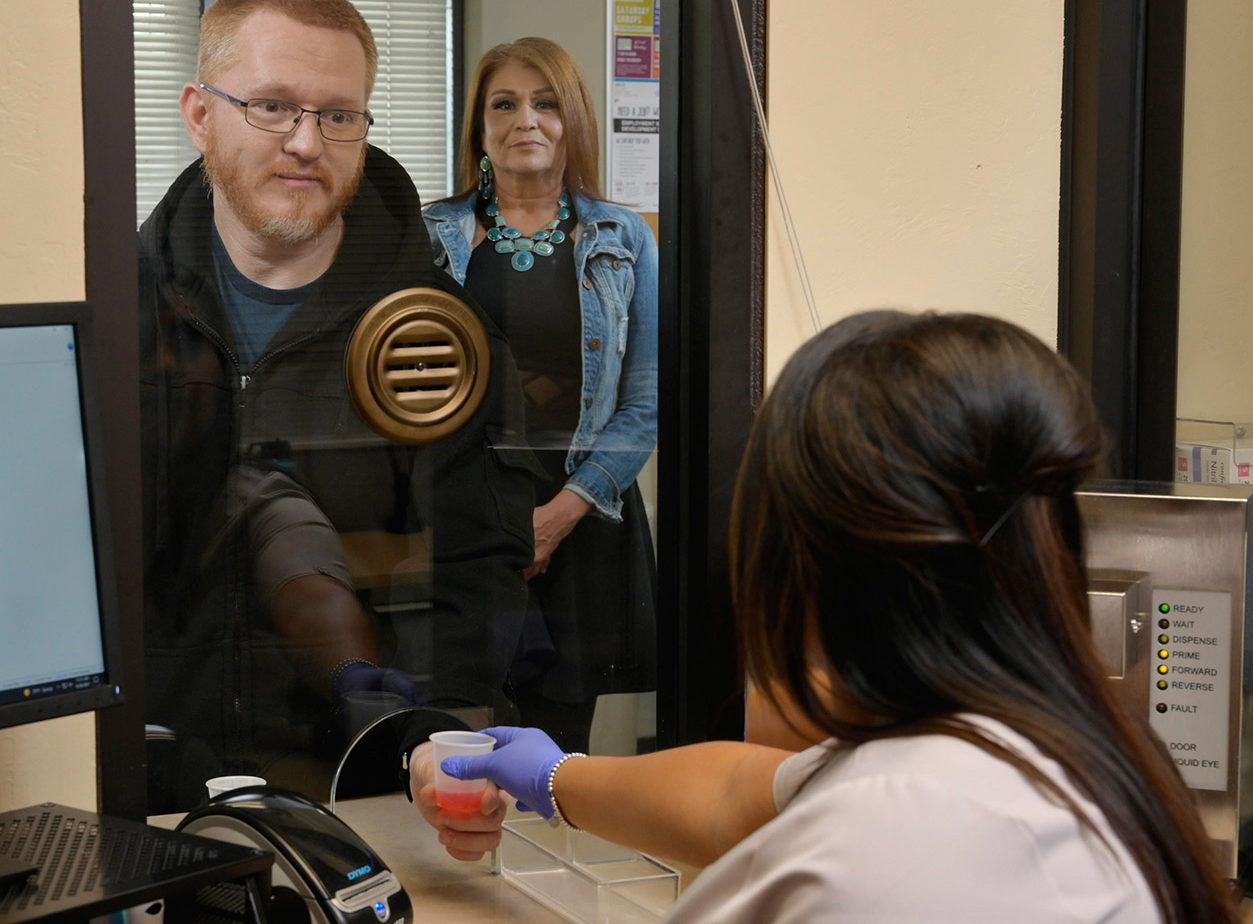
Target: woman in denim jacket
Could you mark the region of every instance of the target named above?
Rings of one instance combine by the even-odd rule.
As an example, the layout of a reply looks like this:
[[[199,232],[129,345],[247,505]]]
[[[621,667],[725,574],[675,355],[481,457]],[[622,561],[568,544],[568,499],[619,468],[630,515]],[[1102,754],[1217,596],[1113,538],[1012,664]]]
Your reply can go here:
[[[511,691],[526,723],[550,728],[574,750],[584,750],[597,694],[655,688],[654,560],[650,534],[636,478],[655,447],[657,408],[657,248],[652,232],[636,212],[604,201],[599,194],[597,129],[591,99],[577,64],[560,46],[543,38],[525,38],[491,49],[480,62],[467,101],[460,151],[462,193],[424,209],[437,265],[461,282],[506,334],[524,382],[526,439],[542,468],[534,517],[535,561],[527,572],[531,593],[526,632],[511,674]]]

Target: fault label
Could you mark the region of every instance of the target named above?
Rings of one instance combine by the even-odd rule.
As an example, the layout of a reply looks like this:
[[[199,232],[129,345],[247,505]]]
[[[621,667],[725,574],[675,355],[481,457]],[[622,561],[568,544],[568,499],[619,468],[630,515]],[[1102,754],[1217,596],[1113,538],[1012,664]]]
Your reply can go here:
[[[1150,671],[1150,724],[1166,744],[1186,783],[1192,788],[1219,791],[1228,790],[1228,741],[1231,638],[1232,628],[1230,593],[1162,589],[1154,591],[1150,624],[1153,628],[1153,665]]]

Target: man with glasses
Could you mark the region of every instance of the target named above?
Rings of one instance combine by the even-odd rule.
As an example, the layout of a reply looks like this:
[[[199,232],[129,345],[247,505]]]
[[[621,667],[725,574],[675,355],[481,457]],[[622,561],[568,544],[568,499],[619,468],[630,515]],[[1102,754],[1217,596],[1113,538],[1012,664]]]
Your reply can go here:
[[[470,300],[434,267],[416,190],[401,165],[367,141],[377,53],[368,26],[348,0],[217,0],[203,16],[198,80],[183,87],[180,104],[189,133],[203,158],[182,173],[140,230],[143,378],[146,587],[146,703],[153,734],[149,811],[170,811],[201,800],[203,779],[223,773],[252,773],[325,799],[329,773],[346,739],[340,719],[351,693],[386,693],[440,707],[508,707],[501,691],[520,628],[500,614],[521,614],[527,597],[522,572],[530,562],[533,495],[525,461],[493,447],[509,441],[514,384],[504,339],[478,311],[490,342],[491,380],[482,408],[459,430],[421,447],[398,445],[375,434],[355,411],[345,380],[345,351],[358,320],[379,300],[398,290],[430,286]],[[414,570],[409,562],[366,562],[376,582],[429,614],[432,673],[427,678],[397,654],[414,635],[414,625],[383,623],[361,603],[341,537],[348,533],[411,549],[415,561],[430,542],[430,580],[418,587],[390,587],[386,569]],[[457,723],[432,711],[433,728]]]

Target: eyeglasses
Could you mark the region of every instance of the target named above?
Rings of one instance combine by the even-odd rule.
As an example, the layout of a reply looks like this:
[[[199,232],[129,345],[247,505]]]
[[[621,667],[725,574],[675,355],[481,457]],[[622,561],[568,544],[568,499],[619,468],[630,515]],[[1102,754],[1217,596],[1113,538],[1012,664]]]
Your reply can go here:
[[[291,133],[299,124],[305,113],[315,115],[321,136],[329,141],[350,142],[364,139],[375,120],[368,112],[338,109],[310,110],[282,100],[258,98],[242,100],[201,82],[201,88],[235,105],[242,107],[248,124],[263,131],[282,134]]]

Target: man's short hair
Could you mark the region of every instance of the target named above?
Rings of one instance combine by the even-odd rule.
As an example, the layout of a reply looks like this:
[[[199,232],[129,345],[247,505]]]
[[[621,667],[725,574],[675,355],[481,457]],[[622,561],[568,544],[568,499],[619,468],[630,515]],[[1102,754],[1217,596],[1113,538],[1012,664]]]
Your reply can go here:
[[[198,69],[200,81],[210,82],[233,63],[235,54],[235,37],[244,20],[255,12],[267,10],[279,13],[305,25],[351,32],[359,39],[366,57],[366,99],[372,91],[377,71],[378,53],[372,33],[365,20],[349,0],[216,0],[201,17]]]

